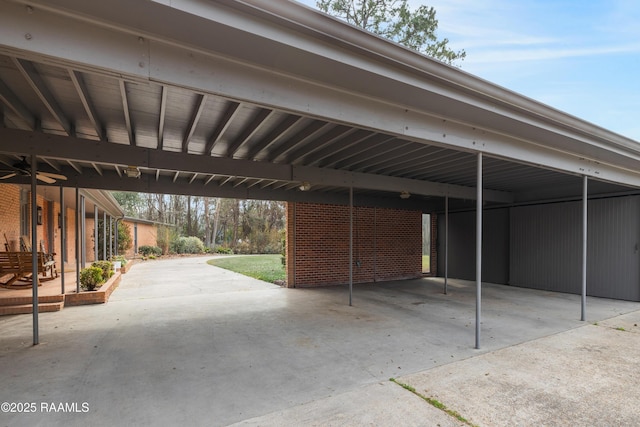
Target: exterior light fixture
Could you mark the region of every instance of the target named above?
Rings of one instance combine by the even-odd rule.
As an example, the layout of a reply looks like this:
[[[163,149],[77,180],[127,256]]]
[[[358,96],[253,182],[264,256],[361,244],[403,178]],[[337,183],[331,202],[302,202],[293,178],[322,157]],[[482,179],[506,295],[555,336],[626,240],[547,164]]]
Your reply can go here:
[[[311,185],[309,182],[305,181],[304,182],[303,181],[299,187],[298,187],[300,191],[306,191],[310,190],[311,186]]]
[[[125,172],[126,176],[130,178],[139,178],[141,175],[141,173],[137,166],[128,166],[127,167],[124,172]]]
[[[411,195],[410,194],[408,191],[402,191],[400,194],[400,198],[402,199],[406,199],[410,198]]]

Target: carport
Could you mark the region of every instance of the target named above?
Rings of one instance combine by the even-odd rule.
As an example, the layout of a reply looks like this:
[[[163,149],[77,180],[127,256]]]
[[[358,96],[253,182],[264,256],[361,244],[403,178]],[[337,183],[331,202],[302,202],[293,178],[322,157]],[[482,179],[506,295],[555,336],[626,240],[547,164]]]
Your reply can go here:
[[[568,273],[581,281],[582,321],[586,319],[587,271],[587,203],[590,198],[639,195],[640,180],[638,143],[362,31],[296,3],[261,0],[222,0],[217,2],[118,0],[103,4],[73,0],[0,2],[0,95],[4,127],[0,128],[0,161],[10,167],[20,155],[32,156],[39,170],[67,176],[66,187],[323,203],[336,205],[389,207],[442,213],[447,220],[451,211],[475,210],[475,227],[466,236],[468,242],[475,237],[475,252],[467,262],[475,265],[476,297],[476,347],[480,347],[483,212],[488,209],[540,204],[564,200],[581,202],[579,241],[569,249],[578,255],[580,269]],[[446,227],[442,259],[448,260],[448,227]],[[29,183],[28,177],[16,176],[6,182]],[[440,274],[448,276],[447,260]]]

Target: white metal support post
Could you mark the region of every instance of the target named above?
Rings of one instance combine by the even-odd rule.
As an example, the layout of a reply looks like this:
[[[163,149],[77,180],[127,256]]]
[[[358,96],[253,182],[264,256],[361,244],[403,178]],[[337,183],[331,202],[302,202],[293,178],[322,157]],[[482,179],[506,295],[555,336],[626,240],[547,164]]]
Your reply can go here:
[[[477,166],[477,201],[476,224],[476,321],[475,344],[475,348],[480,350],[481,326],[481,310],[482,278],[482,226],[483,222],[482,215],[482,198],[483,194],[482,169],[482,153],[478,153]]]

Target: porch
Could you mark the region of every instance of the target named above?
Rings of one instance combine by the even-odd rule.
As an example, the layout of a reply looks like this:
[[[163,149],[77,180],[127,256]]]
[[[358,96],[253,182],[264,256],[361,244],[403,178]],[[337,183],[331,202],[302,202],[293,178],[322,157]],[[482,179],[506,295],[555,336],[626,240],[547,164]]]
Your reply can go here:
[[[53,280],[39,281],[38,294],[38,312],[54,312],[62,310],[65,306],[71,306],[106,303],[114,290],[118,287],[121,277],[121,272],[115,272],[113,276],[96,291],[77,291],[75,271],[66,271],[64,275],[64,292],[62,286],[62,272]],[[25,282],[25,286],[9,288],[0,287],[0,316],[7,315],[27,314],[33,312],[33,302],[32,287]]]

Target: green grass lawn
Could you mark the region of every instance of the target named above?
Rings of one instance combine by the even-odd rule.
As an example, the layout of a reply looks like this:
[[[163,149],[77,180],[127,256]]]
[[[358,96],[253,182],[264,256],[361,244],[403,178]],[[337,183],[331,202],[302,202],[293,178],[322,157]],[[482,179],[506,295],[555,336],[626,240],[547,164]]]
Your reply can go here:
[[[277,254],[271,255],[260,255],[236,256],[213,259],[208,261],[208,264],[229,270],[264,281],[273,283],[277,280],[285,280],[285,270],[281,260],[281,255]]]
[[[276,254],[272,255],[255,255],[226,257],[209,260],[208,264],[236,272],[251,277],[268,282],[273,283],[277,280],[285,280],[286,275],[281,260],[281,255]],[[423,271],[429,271],[430,259],[430,255],[423,255]]]
[[[430,270],[430,255],[423,255],[422,258],[422,271],[425,272],[429,272]]]

